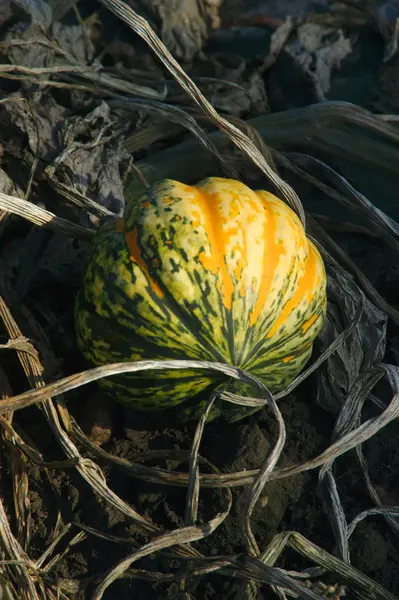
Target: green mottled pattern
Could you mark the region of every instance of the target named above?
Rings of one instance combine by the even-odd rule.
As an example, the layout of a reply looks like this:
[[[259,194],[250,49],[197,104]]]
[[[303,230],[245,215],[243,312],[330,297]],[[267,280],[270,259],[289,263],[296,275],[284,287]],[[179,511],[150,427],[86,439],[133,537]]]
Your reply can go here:
[[[202,349],[195,336],[164,301],[160,302],[143,276],[139,267],[131,261],[124,234],[116,232],[114,224],[107,224],[96,234],[86,266],[83,285],[76,299],[75,321],[78,343],[86,357],[95,365],[131,360],[175,358],[214,360],[213,352]],[[146,408],[168,406],[172,398],[178,402],[184,401],[187,397],[202,391],[213,383],[210,377],[198,372],[172,371],[167,373],[160,371],[155,374],[141,376],[128,374],[101,380],[101,386],[114,391],[119,401],[134,404],[137,409],[142,405]]]
[[[272,390],[282,389],[300,372],[311,354],[313,341],[322,326],[326,304],[326,281],[323,263],[314,246],[308,241],[297,217],[285,204],[267,192],[254,192],[240,182],[218,178],[210,178],[193,187],[169,180],[158,183],[142,197],[128,203],[123,222],[107,224],[96,234],[87,260],[82,287],[77,297],[75,314],[78,343],[86,357],[95,365],[128,360],[153,359],[194,359],[226,362],[246,369],[258,377]],[[159,371],[143,375],[122,375],[102,380],[102,385],[114,393],[118,400],[139,409],[158,409],[181,403],[222,383],[220,374],[189,371]]]

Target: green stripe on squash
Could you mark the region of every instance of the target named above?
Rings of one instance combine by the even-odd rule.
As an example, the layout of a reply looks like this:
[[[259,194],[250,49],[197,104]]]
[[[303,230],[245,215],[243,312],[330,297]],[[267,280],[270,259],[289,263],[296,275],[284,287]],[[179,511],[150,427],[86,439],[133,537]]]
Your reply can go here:
[[[326,276],[323,262],[316,248],[308,238],[298,217],[283,201],[266,191],[254,191],[238,181],[220,178],[209,178],[192,187],[169,179],[156,184],[141,197],[128,203],[122,220],[104,225],[94,237],[84,273],[83,284],[76,301],[75,319],[78,344],[88,360],[97,366],[112,362],[148,359],[193,359],[225,362],[247,370],[258,377],[272,391],[282,390],[298,375],[310,357],[313,342],[322,327],[326,310]],[[152,410],[173,407],[220,385],[221,374],[184,370],[141,375],[125,374],[102,380],[102,385],[119,400],[137,410]]]

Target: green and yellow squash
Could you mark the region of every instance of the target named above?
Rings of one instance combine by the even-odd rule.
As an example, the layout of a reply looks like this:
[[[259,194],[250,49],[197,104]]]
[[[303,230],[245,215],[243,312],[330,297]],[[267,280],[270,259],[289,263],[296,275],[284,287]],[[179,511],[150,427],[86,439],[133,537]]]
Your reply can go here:
[[[82,288],[77,296],[75,316],[78,343],[83,353],[94,365],[146,359],[193,359],[224,362],[244,369],[261,379],[271,391],[281,390],[297,376],[311,355],[313,342],[322,327],[326,309],[326,274],[320,254],[308,238],[298,217],[285,203],[267,191],[254,191],[238,181],[220,178],[207,178],[193,187],[170,179],[156,184],[141,197],[127,204],[123,219],[104,225],[94,237],[84,273]],[[221,374],[200,370],[170,371],[117,375],[100,382],[120,401],[137,410],[165,409],[196,398],[204,398],[209,391],[221,383]]]

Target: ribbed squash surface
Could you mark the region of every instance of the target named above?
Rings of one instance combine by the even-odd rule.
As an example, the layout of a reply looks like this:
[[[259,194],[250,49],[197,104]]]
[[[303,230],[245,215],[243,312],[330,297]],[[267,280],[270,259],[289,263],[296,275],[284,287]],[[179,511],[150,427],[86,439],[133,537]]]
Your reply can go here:
[[[132,200],[126,209],[124,219],[102,227],[94,238],[84,273],[83,284],[76,301],[76,327],[79,346],[87,358],[96,365],[113,362],[147,359],[195,359],[225,362],[242,368],[257,376],[273,391],[285,388],[301,370],[311,355],[313,341],[321,329],[326,309],[326,276],[323,262],[316,248],[307,237],[298,217],[283,201],[265,191],[253,191],[238,181],[220,178],[207,178],[194,187],[170,179],[161,181],[139,199]],[[104,386],[114,393],[117,399],[137,409],[158,409],[176,405],[219,383],[213,373],[187,370],[151,373],[141,376],[127,374],[102,380]]]

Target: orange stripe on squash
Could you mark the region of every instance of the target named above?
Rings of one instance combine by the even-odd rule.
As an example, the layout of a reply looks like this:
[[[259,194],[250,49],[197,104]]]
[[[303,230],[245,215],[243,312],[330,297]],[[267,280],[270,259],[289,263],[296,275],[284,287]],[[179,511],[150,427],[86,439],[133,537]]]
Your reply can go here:
[[[272,233],[276,227],[274,211],[263,201],[264,210],[267,214],[264,224],[264,250],[263,255],[261,280],[255,305],[250,316],[250,326],[255,325],[263,309],[269,293],[281,256],[285,253],[285,249],[280,241],[277,246]]]
[[[319,317],[319,315],[312,315],[302,326],[302,333],[304,334],[312,327]]]
[[[157,282],[152,278],[149,272],[148,267],[144,260],[138,243],[138,238],[137,229],[135,228],[130,232],[125,232],[125,224],[123,219],[118,219],[115,223],[115,230],[119,233],[124,233],[127,245],[129,249],[131,261],[138,265],[141,269],[154,293],[160,298],[164,297],[164,293]],[[152,262],[154,267],[158,266],[160,260],[156,258]],[[143,206],[147,207],[151,204],[147,201],[144,201]]]
[[[226,230],[227,221],[222,218],[218,209],[218,198],[213,194],[207,194],[205,191],[195,188],[195,200],[204,218],[204,226],[209,243],[210,249],[210,253],[208,256],[204,251],[200,253],[199,260],[204,268],[220,278],[222,286],[220,290],[224,307],[228,310],[231,309],[234,290],[234,284],[230,276],[225,259],[226,246],[232,233]]]
[[[129,249],[131,261],[138,265],[141,269],[147,280],[149,285],[156,295],[160,298],[164,298],[164,293],[157,282],[153,279],[149,272],[148,267],[145,261],[142,256],[141,250],[138,243],[138,237],[137,228],[133,228],[131,232],[125,232],[125,237],[127,245]],[[156,265],[155,261],[153,264],[155,267]],[[157,259],[153,259],[156,261]]]
[[[308,257],[306,263],[306,265],[295,292],[289,301],[285,305],[279,316],[272,327],[269,331],[267,337],[269,338],[275,335],[278,330],[284,323],[293,310],[305,299],[308,305],[311,303],[311,297],[313,293],[315,282],[314,282],[316,271],[318,255],[312,244],[308,244]],[[312,325],[310,324],[308,328]]]

